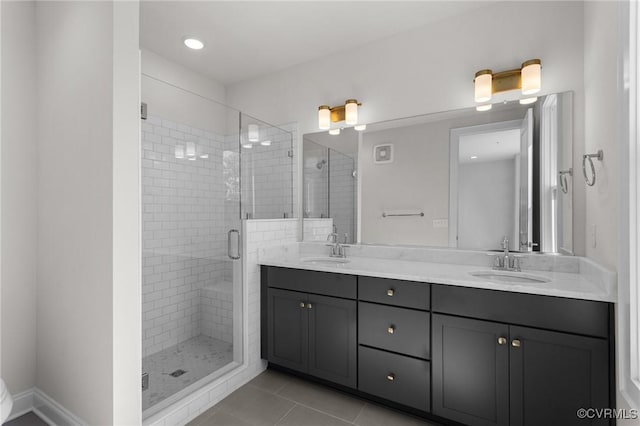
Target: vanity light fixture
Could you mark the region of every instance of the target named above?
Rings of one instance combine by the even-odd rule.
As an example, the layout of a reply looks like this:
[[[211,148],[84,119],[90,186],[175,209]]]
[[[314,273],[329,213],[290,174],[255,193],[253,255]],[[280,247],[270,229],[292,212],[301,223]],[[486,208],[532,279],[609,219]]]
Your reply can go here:
[[[333,136],[340,135],[341,131],[341,129],[339,128],[333,128],[335,129],[330,129],[328,133]]]
[[[362,131],[366,130],[366,124],[359,124],[361,125],[356,125],[354,126],[354,130],[358,131]]]
[[[204,44],[202,41],[192,37],[186,37],[182,40],[184,44],[191,49],[196,50],[200,50],[204,48]]]
[[[322,130],[329,130],[332,122],[337,122],[344,121],[348,125],[356,125],[358,120],[358,107],[362,105],[355,99],[347,99],[344,105],[342,105],[331,107],[327,105],[320,105],[318,108],[318,127]]]
[[[493,94],[515,90],[521,90],[522,95],[531,95],[537,93],[541,90],[541,63],[540,59],[533,59],[523,62],[520,68],[494,73],[489,69],[484,69],[477,72],[474,79],[474,98],[477,103],[484,103],[490,101]],[[533,99],[530,103],[535,102],[535,98],[527,97]],[[480,111],[485,111],[489,109],[477,109]]]
[[[259,126],[256,124],[249,124],[248,127],[248,140],[251,142],[258,142],[259,140]]]

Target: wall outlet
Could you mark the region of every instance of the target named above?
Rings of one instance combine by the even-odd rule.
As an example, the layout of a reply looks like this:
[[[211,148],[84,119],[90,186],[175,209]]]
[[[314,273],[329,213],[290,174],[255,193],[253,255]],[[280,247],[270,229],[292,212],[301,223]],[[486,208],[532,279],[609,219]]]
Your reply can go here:
[[[433,223],[433,228],[448,228],[448,219],[434,219],[432,223]]]

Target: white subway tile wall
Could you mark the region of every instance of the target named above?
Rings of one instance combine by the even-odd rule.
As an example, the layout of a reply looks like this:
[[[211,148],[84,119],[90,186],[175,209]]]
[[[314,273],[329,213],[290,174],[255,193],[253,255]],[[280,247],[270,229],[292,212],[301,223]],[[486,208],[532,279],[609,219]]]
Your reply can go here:
[[[343,242],[344,234],[348,235],[347,242],[351,243],[356,240],[355,230],[356,204],[356,179],[354,175],[355,167],[355,163],[354,159],[346,155],[329,149],[329,211],[339,235],[339,241]]]
[[[303,225],[304,235],[303,240],[308,242],[313,241],[326,241],[329,234],[333,232],[333,219],[329,218],[305,218]]]
[[[142,144],[142,208],[143,238],[142,242],[143,282],[143,357],[201,334],[201,288],[212,285],[225,280],[226,252],[225,201],[228,196],[225,192],[223,162],[225,137],[150,115],[143,123]]]
[[[250,149],[242,148],[242,202],[243,218],[256,219],[289,218],[294,217],[294,206],[296,190],[295,184],[296,178],[295,158],[297,150],[293,141],[297,140],[297,125],[289,124],[276,127],[260,126],[260,141],[270,141],[270,145],[264,146],[259,142],[253,143]]]

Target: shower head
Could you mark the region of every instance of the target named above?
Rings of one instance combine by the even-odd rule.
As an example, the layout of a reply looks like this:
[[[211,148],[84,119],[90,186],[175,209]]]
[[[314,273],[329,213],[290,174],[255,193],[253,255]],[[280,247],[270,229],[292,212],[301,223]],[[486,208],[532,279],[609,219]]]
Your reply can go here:
[[[322,170],[324,166],[327,162],[327,160],[325,159],[323,159],[316,164],[317,169]]]

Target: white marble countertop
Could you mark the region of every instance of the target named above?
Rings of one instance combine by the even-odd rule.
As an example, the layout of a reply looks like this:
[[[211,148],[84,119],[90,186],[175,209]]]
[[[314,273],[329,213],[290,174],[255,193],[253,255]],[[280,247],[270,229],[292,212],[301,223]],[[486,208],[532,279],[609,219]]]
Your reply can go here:
[[[521,283],[513,283],[472,276],[472,272],[492,272],[489,259],[486,253],[482,253],[482,257],[477,256],[478,252],[464,252],[459,263],[446,263],[453,259],[451,250],[447,251],[447,256],[428,254],[423,256],[425,260],[415,260],[416,256],[408,256],[401,254],[395,258],[382,258],[380,253],[370,252],[373,257],[361,256],[367,254],[365,250],[357,256],[348,256],[349,263],[337,264],[312,263],[304,260],[309,258],[328,257],[325,252],[304,243],[294,245],[266,248],[258,254],[258,263],[262,265],[385,278],[487,289],[589,300],[609,302],[616,302],[616,274],[605,269],[585,258],[572,258],[570,262],[576,262],[576,266],[561,265],[555,269],[549,266],[549,259],[542,259],[543,255],[532,255],[539,258],[523,262],[532,268],[523,269],[521,274],[544,278],[549,282]],[[400,259],[402,256],[415,258],[411,260]],[[537,264],[543,265],[539,268],[534,269]],[[469,253],[476,255],[472,260]],[[399,250],[403,248],[388,248]]]

